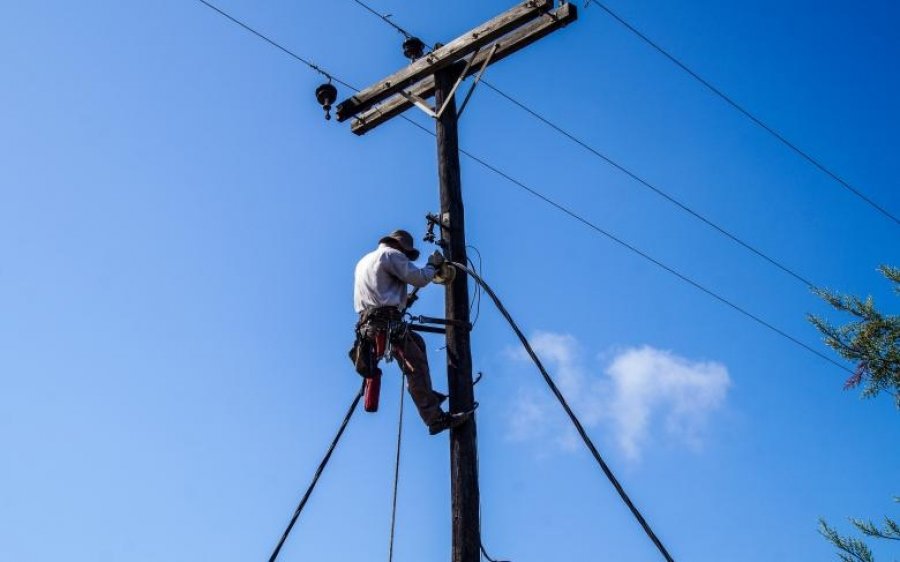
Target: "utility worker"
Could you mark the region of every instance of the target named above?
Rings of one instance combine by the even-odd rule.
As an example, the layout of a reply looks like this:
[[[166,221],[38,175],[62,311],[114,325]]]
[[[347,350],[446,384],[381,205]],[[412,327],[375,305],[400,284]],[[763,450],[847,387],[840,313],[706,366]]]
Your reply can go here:
[[[407,389],[430,433],[434,435],[465,422],[472,413],[449,414],[441,409],[441,404],[448,396],[433,390],[424,341],[420,335],[411,331],[402,320],[408,297],[407,284],[417,287],[423,287],[431,283],[444,260],[439,251],[429,256],[426,266],[419,268],[413,262],[421,254],[414,246],[413,237],[406,230],[397,230],[379,240],[378,248],[363,257],[355,267],[354,307],[359,316],[357,327],[357,344],[353,351],[360,349],[362,340],[374,341],[378,330],[388,330],[389,352],[396,359],[407,380]],[[354,359],[351,351],[351,357],[357,364],[357,370],[366,377],[358,356]]]

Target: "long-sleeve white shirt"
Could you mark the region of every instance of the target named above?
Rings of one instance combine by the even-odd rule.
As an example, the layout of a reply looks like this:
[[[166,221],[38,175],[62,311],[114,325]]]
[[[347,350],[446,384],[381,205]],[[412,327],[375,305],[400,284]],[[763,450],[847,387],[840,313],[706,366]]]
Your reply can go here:
[[[407,298],[407,283],[416,287],[423,287],[433,280],[435,269],[431,264],[419,269],[403,252],[381,243],[377,249],[364,256],[358,263],[355,270],[354,299],[354,307],[357,313],[371,307],[394,306],[401,309],[405,306]]]

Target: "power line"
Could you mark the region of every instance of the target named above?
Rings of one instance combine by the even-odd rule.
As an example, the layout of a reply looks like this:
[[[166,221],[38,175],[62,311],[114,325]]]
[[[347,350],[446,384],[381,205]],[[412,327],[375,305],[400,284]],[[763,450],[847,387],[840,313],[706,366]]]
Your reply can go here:
[[[523,103],[482,79],[483,84],[510,102],[604,161],[629,177],[707,225],[731,240],[802,283],[811,289],[815,287],[814,283],[802,275],[743,240],[656,186],[573,135]]]
[[[807,278],[781,262],[767,254],[711,220],[681,201],[638,175],[600,151],[548,119],[522,102],[493,85],[486,78],[480,81],[500,96],[595,156],[624,174],[636,182],[669,202],[739,245],[795,279],[810,289],[815,288],[815,284]],[[379,15],[375,10],[360,0],[352,0],[374,14]],[[409,36],[409,32],[402,28],[392,21],[385,21],[400,30],[404,35]]]
[[[718,88],[705,79],[681,61],[598,0],[586,0],[587,4],[593,3],[603,10],[627,29],[688,74],[740,113],[767,132],[783,144],[873,208],[900,226],[900,219],[875,202],[808,153],[789,140],[776,130],[756,116]]]
[[[199,2],[233,22],[259,38],[287,54],[296,60],[304,64],[314,71],[325,77],[330,81],[334,81],[348,88],[355,90],[352,86],[336,77],[311,61],[299,55],[267,36],[259,32],[206,0],[196,0]]]
[[[383,14],[377,11],[367,4],[359,0],[352,0],[356,3],[392,27],[407,39],[412,38],[412,35],[405,30],[390,19],[390,14]]]
[[[610,239],[654,264],[708,295],[772,331],[843,370],[849,372],[853,371],[794,337],[704,286],[605,230],[572,210],[558,203],[495,167],[484,160],[463,149],[459,149],[461,153],[518,187],[524,190],[600,234]],[[262,34],[252,29],[221,11],[216,9],[219,13],[285,52],[306,63],[305,59],[300,58]],[[428,134],[434,136],[434,132],[429,130],[408,117],[401,115],[404,120]],[[359,90],[345,82],[333,79],[355,91]],[[209,5],[205,0],[197,0],[203,3]]]

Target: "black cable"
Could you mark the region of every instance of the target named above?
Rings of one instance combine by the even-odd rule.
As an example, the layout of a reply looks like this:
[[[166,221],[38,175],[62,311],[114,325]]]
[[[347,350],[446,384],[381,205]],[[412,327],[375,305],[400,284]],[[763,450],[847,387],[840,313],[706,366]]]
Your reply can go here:
[[[269,559],[269,562],[275,562],[283,545],[300,515],[313,491],[333,452],[344,432],[364,392],[365,384],[364,382],[349,407],[337,433],[319,465],[309,486],[304,494],[283,534],[277,544],[272,554]]]
[[[352,0],[356,3],[392,27],[407,39],[412,38],[412,35],[391,20],[389,15],[382,14],[367,4],[359,0]]]
[[[287,54],[325,77],[330,81],[334,81],[342,85],[351,89],[356,90],[353,86],[337,78],[333,75],[312,62],[304,58],[272,39],[232,16],[216,6],[205,0],[196,0],[199,2],[218,13],[239,26]]]
[[[533,189],[480,158],[465,150],[460,147],[459,152],[474,161],[513,184],[598,233],[606,237],[703,292],[731,308],[819,357],[845,371],[852,373],[852,370],[759,317],[690,278],[602,228],[568,208]],[[401,116],[411,124],[431,135],[436,134],[406,117]]]
[[[401,374],[399,413],[397,436],[396,454],[393,489],[392,510],[390,528],[389,557],[388,562],[392,562],[394,549],[395,527],[397,508],[397,502],[399,483],[399,477],[401,453],[402,435],[405,396],[404,391],[405,375]]]
[[[822,172],[837,182],[846,189],[888,218],[900,226],[900,219],[879,205],[839,176],[819,161],[790,141],[772,127],[764,122],[698,74],[677,58],[652,40],[598,0],[587,0],[588,3],[593,3],[602,9],[614,19],[680,68],[736,110],[742,114]]]
[[[470,321],[471,327],[473,330],[480,316],[481,293],[481,289],[479,285],[475,284],[474,287],[473,295],[470,302],[469,311],[471,318],[473,309],[475,312],[474,317]],[[479,274],[483,271],[482,267],[483,263],[480,251],[473,246],[470,245],[465,248],[474,250],[478,258],[479,264],[477,268],[472,260],[467,257],[467,262],[472,268],[477,270]]]
[[[453,266],[467,273],[481,286],[494,303],[501,315],[506,319],[540,372],[548,386],[563,408],[587,447],[612,485],[638,522],[665,559],[669,562],[675,562],[641,513],[634,504],[620,483],[602,457],[564,397],[532,348],[529,342],[495,293],[479,275],[466,266],[455,262],[450,262]]]

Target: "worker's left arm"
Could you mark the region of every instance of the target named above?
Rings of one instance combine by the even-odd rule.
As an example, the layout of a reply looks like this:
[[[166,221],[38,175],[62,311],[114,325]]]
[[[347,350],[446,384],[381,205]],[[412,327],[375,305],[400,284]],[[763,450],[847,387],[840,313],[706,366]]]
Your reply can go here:
[[[420,268],[400,252],[390,252],[385,254],[388,263],[389,271],[399,279],[415,287],[424,287],[433,280],[436,272],[436,268],[430,264]]]

